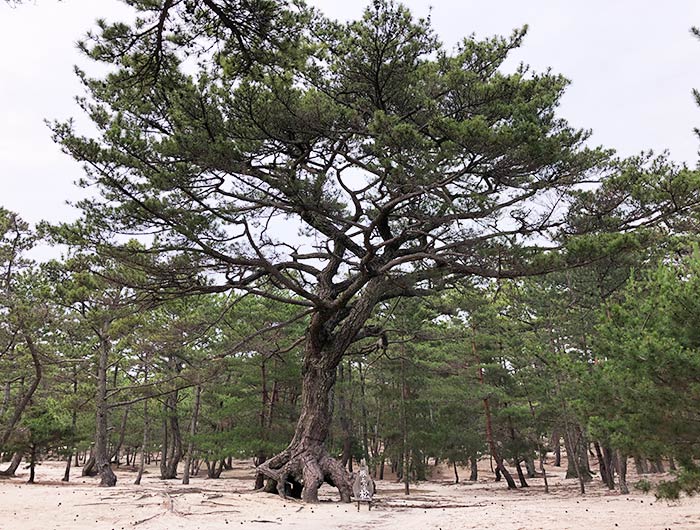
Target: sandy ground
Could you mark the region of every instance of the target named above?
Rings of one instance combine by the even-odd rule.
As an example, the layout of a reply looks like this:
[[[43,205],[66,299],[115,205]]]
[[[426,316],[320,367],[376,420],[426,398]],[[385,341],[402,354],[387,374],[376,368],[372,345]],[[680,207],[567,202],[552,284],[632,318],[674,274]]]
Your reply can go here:
[[[585,496],[578,495],[576,480],[563,480],[561,471],[556,468],[549,470],[551,493],[545,496],[541,479],[531,479],[531,488],[508,491],[503,483],[491,483],[492,475],[485,470],[479,483],[450,484],[452,475],[436,473],[431,481],[414,485],[410,496],[405,496],[400,483],[378,480],[376,502],[371,511],[363,504],[358,514],[356,504],[338,504],[333,488],[323,487],[321,504],[311,505],[251,491],[252,471],[250,463],[240,462],[217,481],[194,477],[186,487],[177,480],[161,481],[155,468],[145,475],[141,486],[133,486],[135,473],[122,467],[117,473],[119,481],[115,488],[99,488],[97,479],[80,477],[78,469],[69,483],[61,483],[63,463],[46,462],[37,469],[37,485],[26,484],[28,470],[22,469],[16,478],[0,480],[0,530],[92,529],[123,530],[135,528],[144,530],[201,529],[300,529],[307,530],[354,529],[358,530],[385,529],[417,530],[432,529],[634,529],[700,529],[700,498],[687,498],[677,503],[659,502],[653,495],[634,491],[629,496],[607,491],[596,479]],[[638,479],[632,474],[630,485]]]

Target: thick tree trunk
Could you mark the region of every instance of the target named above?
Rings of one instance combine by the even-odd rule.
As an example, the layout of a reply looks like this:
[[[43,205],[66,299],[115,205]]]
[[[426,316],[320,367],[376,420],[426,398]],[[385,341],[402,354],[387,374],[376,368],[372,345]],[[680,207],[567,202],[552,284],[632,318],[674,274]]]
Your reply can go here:
[[[265,476],[261,473],[256,473],[255,478],[254,490],[262,490],[265,486]],[[260,451],[256,457],[254,462],[256,467],[264,463],[267,459],[267,455],[264,451]]]
[[[606,475],[604,479],[609,490],[615,490],[615,482],[614,478],[615,472],[614,458],[615,458],[614,452],[611,448],[607,446],[603,446],[602,450],[605,463]]]
[[[273,481],[278,494],[282,497],[300,495],[305,502],[318,502],[318,489],[324,481],[338,488],[342,502],[350,502],[351,488],[349,478],[340,462],[330,457],[324,445],[331,423],[329,395],[335,382],[337,361],[329,360],[320,352],[307,352],[303,370],[302,403],[301,412],[292,441],[285,450],[258,466],[258,471]]]
[[[167,416],[167,405],[164,401],[163,406],[162,433],[161,452],[160,464],[161,480],[166,476],[167,472],[168,449],[169,445],[169,434]]]
[[[377,277],[369,279],[360,293],[351,301],[347,299],[336,299],[332,307],[318,308],[312,316],[306,335],[306,343],[302,374],[301,411],[293,439],[285,450],[259,466],[258,470],[273,481],[279,494],[284,497],[290,488],[293,495],[302,486],[300,497],[308,502],[318,502],[318,489],[324,481],[336,487],[343,502],[350,502],[352,489],[348,474],[338,461],[330,457],[324,445],[329,433],[331,421],[330,394],[336,380],[336,369],[348,348],[356,341],[378,302],[385,293],[387,286],[385,278]],[[320,288],[324,297],[330,288],[330,276],[326,278],[328,284]],[[329,275],[333,272],[330,264]]]

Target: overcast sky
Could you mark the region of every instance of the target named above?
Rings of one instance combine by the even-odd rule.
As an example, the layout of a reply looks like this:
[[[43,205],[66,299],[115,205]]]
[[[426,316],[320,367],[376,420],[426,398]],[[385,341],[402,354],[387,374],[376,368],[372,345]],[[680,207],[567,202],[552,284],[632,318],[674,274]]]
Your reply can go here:
[[[644,149],[670,150],[672,158],[696,166],[699,143],[692,129],[700,124],[700,113],[691,96],[692,87],[700,88],[700,42],[689,34],[689,27],[700,24],[700,3],[696,0],[589,0],[585,1],[547,0],[409,0],[404,2],[419,16],[427,15],[432,4],[432,20],[438,36],[450,47],[467,35],[486,36],[511,33],[512,29],[528,23],[530,30],[523,47],[514,54],[514,61],[522,61],[541,71],[549,67],[573,81],[562,102],[560,114],[576,126],[593,129],[593,143],[617,149],[621,155],[633,155]],[[69,220],[78,214],[64,203],[81,195],[74,183],[82,169],[54,145],[43,119],[80,118],[73,98],[82,92],[72,67],[88,63],[77,51],[75,43],[99,18],[122,19],[128,11],[118,0],[37,0],[13,9],[0,0],[0,205],[17,212],[28,222]],[[329,16],[344,19],[358,17],[367,1],[313,0]]]

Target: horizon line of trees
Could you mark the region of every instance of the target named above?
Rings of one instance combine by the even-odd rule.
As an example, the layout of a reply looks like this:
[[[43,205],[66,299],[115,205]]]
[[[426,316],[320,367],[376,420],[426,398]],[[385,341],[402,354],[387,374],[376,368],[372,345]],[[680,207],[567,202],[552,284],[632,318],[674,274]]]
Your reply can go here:
[[[677,479],[662,483],[658,494],[673,498],[696,487],[698,439],[696,416],[700,386],[700,338],[694,325],[700,311],[695,295],[700,277],[700,252],[693,240],[670,240],[649,232],[639,239],[635,252],[624,252],[584,268],[525,279],[485,281],[424,298],[381,304],[371,319],[383,331],[374,343],[355,347],[337,368],[337,384],[332,397],[333,420],[327,447],[349,472],[363,458],[380,480],[388,472],[406,485],[429,477],[429,462],[450,464],[459,482],[458,465],[471,467],[470,481],[477,479],[476,462],[486,456],[509,487],[527,487],[529,478],[546,475],[544,464],[560,466],[562,445],[567,455],[567,477],[578,478],[582,493],[595,472],[609,487],[627,491],[626,463],[633,458],[638,473],[678,470]],[[257,466],[285,447],[300,411],[302,343],[309,316],[299,320],[286,304],[253,295],[209,294],[155,301],[128,288],[115,277],[134,273],[93,255],[75,254],[69,259],[38,264],[25,257],[38,238],[17,215],[0,208],[3,304],[0,313],[1,454],[8,463],[2,474],[12,475],[26,458],[34,481],[34,466],[48,456],[66,460],[65,481],[80,462],[83,476],[123,464],[138,469],[137,484],[147,463],[158,462],[162,478],[219,477],[235,458],[252,458]],[[588,453],[595,454],[599,469],[592,469]],[[266,486],[259,474],[255,487]]]

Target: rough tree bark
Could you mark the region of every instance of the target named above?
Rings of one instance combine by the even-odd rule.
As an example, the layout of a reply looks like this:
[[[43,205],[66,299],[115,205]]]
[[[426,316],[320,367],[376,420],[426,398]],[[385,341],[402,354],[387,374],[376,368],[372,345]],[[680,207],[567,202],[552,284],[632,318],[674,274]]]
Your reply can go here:
[[[325,447],[331,424],[331,392],[336,381],[337,368],[349,346],[363,336],[364,326],[388,285],[384,280],[377,278],[368,281],[362,294],[350,307],[341,307],[335,310],[321,310],[314,312],[307,332],[302,372],[301,410],[293,438],[285,450],[258,466],[257,470],[271,480],[267,490],[274,488],[284,498],[290,491],[295,497],[297,491],[304,502],[318,502],[318,489],[324,481],[337,488],[342,502],[350,502],[352,491],[350,478],[340,462],[331,457]],[[367,329],[364,336],[376,336]]]
[[[258,466],[258,470],[273,481],[279,495],[285,497],[290,493],[302,486],[301,497],[305,502],[318,502],[318,489],[324,481],[338,488],[343,502],[350,502],[351,488],[348,477],[340,462],[330,457],[324,445],[328,434],[331,421],[329,406],[329,394],[335,382],[335,366],[333,362],[324,359],[324,355],[307,355],[303,366],[302,406],[294,437],[289,445],[285,450]]]

